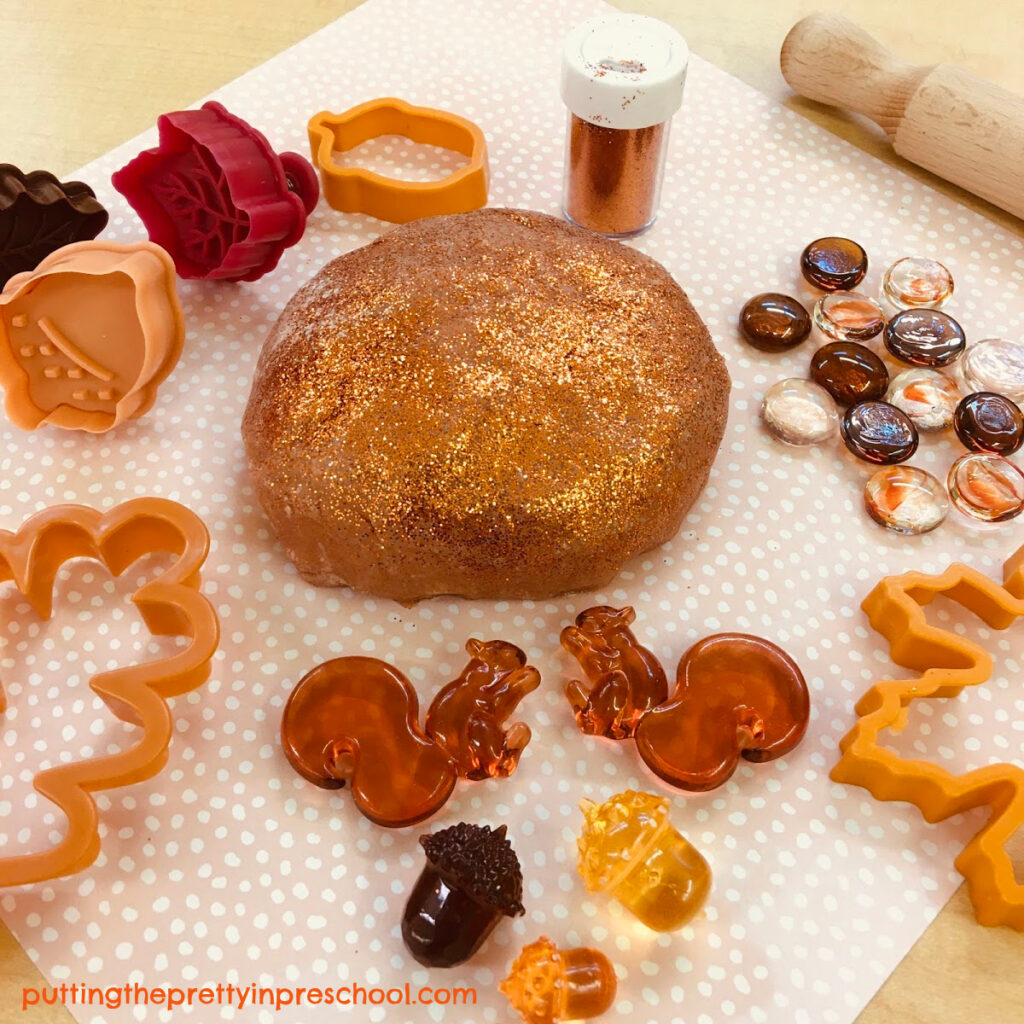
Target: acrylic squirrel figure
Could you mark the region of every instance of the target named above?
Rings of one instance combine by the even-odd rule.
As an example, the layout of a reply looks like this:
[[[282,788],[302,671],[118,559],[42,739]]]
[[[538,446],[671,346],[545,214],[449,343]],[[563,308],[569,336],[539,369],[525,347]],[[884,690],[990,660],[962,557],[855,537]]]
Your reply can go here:
[[[654,772],[671,785],[693,791],[709,790],[727,781],[742,757],[754,763],[778,758],[796,746],[805,734],[809,713],[809,693],[798,665],[776,645],[759,637],[736,633],[718,633],[696,642],[679,661],[674,692],[668,696],[665,673],[654,654],[639,643],[629,627],[635,617],[634,609],[597,606],[583,611],[561,634],[561,645],[578,660],[591,685],[572,679],[564,689],[581,732],[618,740],[634,738],[641,757]]]
[[[629,627],[636,617],[633,607],[618,609],[607,606],[597,606],[585,610],[576,617],[575,624],[563,628],[560,637],[561,645],[578,660],[591,685],[573,679],[566,686],[566,693],[581,732],[622,740],[633,736],[640,719],[646,712],[667,700],[668,689],[666,675],[656,656],[639,643]]]
[[[322,788],[350,787],[358,810],[378,824],[393,828],[411,824],[430,816],[447,801],[459,777],[475,780],[511,775],[531,734],[525,723],[504,724],[524,696],[539,686],[540,676],[519,648],[502,640],[482,641],[470,638],[465,647],[471,659],[457,679],[442,688],[427,711],[425,729],[420,727],[417,692],[401,672],[379,659],[355,656],[334,659],[316,666],[297,683],[284,709],[281,738],[287,758],[300,775]]]

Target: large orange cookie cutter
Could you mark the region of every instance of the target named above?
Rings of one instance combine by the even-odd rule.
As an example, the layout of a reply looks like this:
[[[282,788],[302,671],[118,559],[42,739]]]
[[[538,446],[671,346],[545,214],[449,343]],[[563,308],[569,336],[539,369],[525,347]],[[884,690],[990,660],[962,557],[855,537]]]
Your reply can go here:
[[[403,223],[424,217],[461,213],[486,205],[489,177],[485,136],[474,123],[457,115],[432,108],[413,106],[397,98],[385,98],[366,102],[338,115],[324,110],[313,117],[307,125],[313,163],[320,171],[324,196],[331,207],[339,211],[364,213],[392,222]],[[436,181],[418,182],[389,178],[364,168],[344,166],[334,161],[333,152],[343,152],[383,135],[401,135],[418,144],[437,146],[466,156],[469,162],[451,174]]]
[[[992,658],[982,647],[960,636],[928,624],[923,608],[940,594],[960,604],[995,629],[1005,629],[1024,614],[1024,546],[1005,563],[1003,586],[965,565],[953,564],[939,576],[913,572],[883,579],[861,604],[874,628],[888,640],[893,662],[922,673],[911,680],[883,680],[867,691],[855,707],[860,719],[840,743],[842,757],[831,773],[833,780],[863,786],[880,800],[901,800],[915,804],[929,823],[981,806],[991,810],[987,823],[964,848],[954,863],[966,880],[977,920],[984,925],[1005,925],[1024,931],[1024,885],[1017,883],[1006,843],[1024,822],[1024,767],[1008,764],[992,765],[957,776],[930,762],[905,759],[879,745],[879,734],[885,729],[899,731],[907,722],[907,707],[914,699],[956,697],[965,686],[983,684],[992,673]]]
[[[41,618],[50,619],[54,581],[62,563],[81,556],[96,559],[117,577],[143,555],[152,552],[169,552],[176,556],[172,566],[136,590],[131,599],[154,636],[187,636],[191,643],[170,656],[97,674],[89,684],[118,718],[143,729],[137,744],[119,753],[56,766],[37,773],[33,788],[61,809],[68,819],[67,834],[58,844],[42,852],[0,858],[0,885],[7,886],[41,881],[77,872],[89,866],[99,854],[98,810],[90,793],[147,780],[165,765],[174,722],[166,700],[195,688],[205,681],[219,640],[219,623],[211,603],[199,593],[200,570],[209,550],[209,535],[203,522],[191,511],[170,500],[150,497],[130,500],[105,513],[80,505],[53,506],[29,518],[17,532],[0,531],[0,582],[13,581]],[[0,713],[6,706],[0,689]]]

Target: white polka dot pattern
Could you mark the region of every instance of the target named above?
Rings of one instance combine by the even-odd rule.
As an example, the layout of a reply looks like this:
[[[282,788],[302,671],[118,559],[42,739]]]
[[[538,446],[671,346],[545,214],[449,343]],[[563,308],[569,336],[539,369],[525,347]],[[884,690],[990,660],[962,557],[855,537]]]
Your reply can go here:
[[[186,284],[181,289],[189,330],[186,353],[149,416],[101,437],[3,427],[0,522],[13,527],[34,509],[63,500],[107,506],[141,493],[180,499],[205,518],[214,538],[204,586],[222,616],[223,642],[210,683],[173,703],[177,730],[166,770],[148,783],[100,795],[103,853],[86,873],[0,896],[4,918],[49,978],[100,985],[193,983],[477,985],[477,1008],[442,1015],[466,1023],[510,1019],[495,985],[522,944],[545,932],[562,944],[595,944],[616,962],[621,990],[607,1021],[849,1023],[958,884],[951,860],[981,821],[973,815],[928,827],[914,808],[881,803],[827,779],[858,695],[892,666],[857,606],[879,575],[963,559],[992,574],[1023,537],[1016,524],[988,531],[954,519],[927,537],[901,539],[872,525],[860,507],[868,473],[835,442],[821,449],[791,450],[770,440],[756,418],[763,392],[780,377],[804,375],[813,345],[772,357],[743,346],[735,322],[742,303],[755,292],[778,289],[809,298],[796,264],[804,244],[824,234],[852,234],[873,258],[866,288],[876,289],[885,265],[910,252],[934,255],[953,269],[958,289],[950,308],[974,339],[1020,332],[1024,246],[983,219],[841,142],[695,58],[673,137],[660,221],[634,244],[663,262],[687,290],[728,360],[735,385],[729,430],[707,488],[675,541],[632,562],[607,591],[538,603],[431,600],[408,609],[346,591],[307,587],[284,560],[252,495],[238,429],[260,345],[286,299],[327,260],[373,239],[387,225],[317,207],[304,238],[266,279],[250,285]],[[320,659],[358,653],[389,659],[407,671],[425,701],[461,668],[466,637],[504,638],[525,647],[545,680],[520,708],[535,732],[515,777],[460,786],[429,828],[464,820],[508,824],[524,866],[526,916],[501,926],[474,962],[448,972],[422,970],[400,943],[399,915],[421,865],[416,828],[387,832],[360,817],[346,793],[317,790],[292,773],[279,748],[280,709],[297,678]],[[633,786],[668,793],[628,747],[578,735],[560,689],[575,667],[558,647],[558,632],[581,607],[604,602],[636,605],[638,636],[672,667],[691,642],[717,629],[758,632],[785,646],[805,670],[814,703],[807,739],[787,758],[764,766],[742,765],[728,784],[706,795],[673,795],[673,821],[710,859],[716,880],[707,911],[677,935],[649,934],[614,902],[585,892],[574,868],[579,801]],[[484,1],[375,0],[221,91],[217,99],[264,130],[277,148],[304,151],[307,116],[387,94],[455,111],[480,123],[490,141],[491,202],[558,213],[564,120],[556,76],[562,34],[600,8],[590,0],[521,4]],[[19,597],[6,598],[2,674],[11,706],[0,734],[0,854],[53,841],[63,822],[29,787],[43,764],[98,754],[130,738],[85,686],[98,668],[157,653],[127,600],[137,572],[114,584],[85,562],[64,573],[53,623],[38,624]],[[955,628],[978,634],[996,651],[997,677],[959,700],[915,706],[898,748],[963,769],[1020,754],[1024,700],[1009,688],[1020,672],[1019,633],[992,634],[939,608]],[[139,222],[109,186],[109,174],[155,137],[150,132],[81,171],[112,210],[111,237],[138,238]],[[927,438],[914,462],[943,477],[956,445]],[[438,1008],[364,1009],[352,1019],[440,1021]],[[143,1019],[142,1011],[103,1011],[78,1009],[81,1021]],[[222,1011],[221,1018],[270,1023],[272,1012]],[[292,1017],[313,1023],[337,1017],[323,1007]],[[212,1019],[207,1011],[177,1011],[175,1018]]]

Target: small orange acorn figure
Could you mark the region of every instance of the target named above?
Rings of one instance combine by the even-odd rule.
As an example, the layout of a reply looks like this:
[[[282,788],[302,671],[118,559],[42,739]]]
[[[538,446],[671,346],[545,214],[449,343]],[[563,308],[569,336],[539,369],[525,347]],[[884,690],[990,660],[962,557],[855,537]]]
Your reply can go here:
[[[44,259],[35,270],[13,276],[0,294],[0,383],[4,387],[6,415],[17,426],[30,431],[44,424],[99,433],[145,413],[153,405],[157,389],[179,360],[184,340],[184,323],[176,291],[173,262],[163,249],[149,241],[125,245],[103,241],[85,241],[65,246]]]

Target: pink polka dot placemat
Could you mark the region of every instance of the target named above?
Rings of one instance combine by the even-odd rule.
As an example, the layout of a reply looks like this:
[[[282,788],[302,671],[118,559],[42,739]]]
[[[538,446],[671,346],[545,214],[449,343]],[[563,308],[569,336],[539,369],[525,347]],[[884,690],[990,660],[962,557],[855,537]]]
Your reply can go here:
[[[0,524],[13,528],[38,507],[69,500],[107,507],[136,494],[166,495],[204,516],[214,538],[204,586],[222,618],[223,642],[209,683],[173,704],[177,729],[166,770],[148,783],[100,795],[103,854],[85,873],[0,895],[3,918],[51,981],[97,985],[443,985],[476,987],[476,1007],[353,1007],[345,1020],[481,1022],[513,1019],[496,986],[521,945],[545,932],[561,945],[594,944],[615,961],[621,985],[608,1021],[849,1023],[957,887],[952,858],[982,822],[977,813],[928,827],[916,811],[828,781],[840,737],[852,726],[854,698],[893,667],[857,605],[880,575],[963,560],[993,575],[1024,537],[1018,525],[983,532],[953,518],[927,537],[901,540],[869,522],[860,505],[868,468],[831,446],[786,450],[766,436],[756,417],[762,393],[779,377],[805,375],[811,347],[772,357],[743,346],[735,326],[739,307],[753,292],[782,289],[807,298],[796,264],[803,245],[822,234],[851,234],[873,260],[865,288],[875,290],[887,263],[910,252],[934,255],[951,267],[959,285],[951,307],[972,340],[1021,332],[1024,245],[987,221],[833,137],[695,57],[673,134],[659,222],[634,244],[662,262],[687,291],[727,359],[734,384],[729,428],[706,490],[675,541],[631,562],[606,591],[535,603],[429,600],[412,608],[303,583],[283,557],[253,496],[238,435],[259,348],[287,298],[326,261],[376,238],[388,225],[320,206],[275,273],[252,285],[183,284],[187,351],[148,417],[96,438],[46,429],[28,435],[3,425]],[[467,637],[503,638],[524,646],[544,681],[520,709],[535,735],[512,779],[463,785],[426,829],[465,820],[508,825],[525,874],[525,916],[501,926],[473,962],[446,972],[420,969],[400,942],[399,916],[420,868],[419,827],[387,832],[359,816],[346,791],[324,792],[298,779],[280,752],[281,707],[296,680],[317,661],[346,653],[383,657],[407,671],[425,702],[461,669]],[[276,149],[305,150],[306,117],[387,94],[459,112],[482,126],[491,149],[491,203],[558,213],[565,114],[557,93],[560,39],[576,23],[603,8],[589,0],[537,2],[374,0],[219,92],[217,98],[265,131]],[[803,668],[812,692],[813,714],[804,743],[782,761],[740,767],[727,786],[700,796],[676,795],[644,771],[631,748],[578,735],[561,689],[576,667],[558,647],[558,632],[582,608],[595,603],[635,604],[638,635],[671,669],[692,641],[720,629],[756,632],[783,644]],[[4,597],[2,675],[10,705],[0,735],[0,853],[48,846],[64,823],[29,785],[42,766],[115,748],[129,737],[86,686],[91,673],[158,652],[127,600],[143,565],[115,585],[92,563],[78,563],[62,575],[54,621],[40,625],[17,596]],[[607,898],[586,893],[574,867],[580,798],[601,799],[630,786],[670,795],[674,822],[711,861],[716,882],[706,910],[679,934],[651,934]],[[1021,629],[992,635],[941,607],[937,617],[989,644],[997,659],[993,681],[957,700],[914,706],[898,747],[961,769],[1020,756],[1024,699],[1019,690]],[[156,137],[150,132],[81,170],[113,214],[109,237],[138,239],[141,225],[109,184],[109,174]],[[338,1007],[283,1009],[178,1008],[175,1020],[334,1021]],[[76,1008],[80,1021],[171,1020],[167,1010]],[[943,477],[957,450],[951,440],[926,440],[914,462]]]

